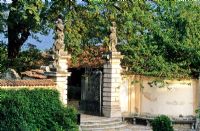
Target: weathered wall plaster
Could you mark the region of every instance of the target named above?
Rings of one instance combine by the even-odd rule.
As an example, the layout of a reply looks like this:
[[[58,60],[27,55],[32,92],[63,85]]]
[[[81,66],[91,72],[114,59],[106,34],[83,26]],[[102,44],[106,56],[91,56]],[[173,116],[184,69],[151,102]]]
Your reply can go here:
[[[149,84],[153,82],[152,81],[156,80],[156,78],[140,76],[136,76],[130,75],[128,76],[124,76],[123,83],[121,87],[120,100],[124,102],[120,102],[121,108],[121,110],[130,114],[138,113],[141,114],[156,114],[154,115],[162,114],[174,116],[184,115],[182,116],[194,115],[198,105],[198,80],[190,79],[192,80],[165,80],[164,83],[165,81],[164,87],[159,88],[161,84],[158,81],[157,85],[153,84]],[[125,96],[125,93],[122,92],[125,90],[127,90],[128,100]],[[138,82],[133,82],[136,81]]]

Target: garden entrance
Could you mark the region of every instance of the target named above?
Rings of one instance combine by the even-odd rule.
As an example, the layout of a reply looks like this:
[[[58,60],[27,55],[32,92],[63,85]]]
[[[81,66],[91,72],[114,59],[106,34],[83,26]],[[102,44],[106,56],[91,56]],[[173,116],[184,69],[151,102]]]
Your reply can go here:
[[[101,115],[102,97],[102,71],[100,70],[86,69],[85,73],[82,77],[81,88],[81,94],[80,109],[85,113],[96,115]]]
[[[101,115],[102,105],[102,71],[99,69],[91,69],[85,68],[83,69],[72,69],[71,71],[72,73],[70,78],[69,76],[69,81],[68,86],[69,84],[68,96],[69,104],[71,103],[82,113],[94,115]]]

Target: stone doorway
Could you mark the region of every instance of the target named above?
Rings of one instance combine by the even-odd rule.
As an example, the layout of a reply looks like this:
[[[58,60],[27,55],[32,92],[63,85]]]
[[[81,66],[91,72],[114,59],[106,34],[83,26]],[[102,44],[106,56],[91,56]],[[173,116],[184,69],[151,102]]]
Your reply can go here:
[[[75,107],[80,113],[84,113],[92,115],[96,115],[101,116],[102,104],[102,69],[82,68],[78,69],[74,68],[69,69],[69,71],[70,73],[71,71],[71,75],[68,79],[68,105]]]
[[[93,115],[97,115],[101,116],[102,108],[102,71],[99,69],[85,69],[85,72],[83,76],[82,75],[81,88],[81,94],[80,109],[82,113],[92,114]]]

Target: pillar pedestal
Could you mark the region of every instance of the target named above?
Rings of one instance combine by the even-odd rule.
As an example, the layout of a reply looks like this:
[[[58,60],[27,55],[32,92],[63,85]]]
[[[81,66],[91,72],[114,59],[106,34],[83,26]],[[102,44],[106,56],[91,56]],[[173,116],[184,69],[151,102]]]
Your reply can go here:
[[[121,117],[121,113],[119,99],[119,94],[121,82],[121,70],[120,59],[124,58],[123,57],[120,52],[111,52],[110,55],[110,59],[104,65],[103,73],[104,71],[103,80],[103,105],[102,112],[103,110],[103,115],[107,117]]]
[[[58,61],[58,66],[59,66],[57,70],[53,71],[45,72],[44,73],[47,77],[49,79],[53,79],[56,84],[56,89],[59,91],[60,95],[60,100],[61,100],[63,104],[67,105],[67,101],[68,89],[68,76],[72,75],[71,74],[67,69],[68,69],[67,60],[69,57],[70,59],[70,55],[66,55],[66,54],[62,56],[59,56]]]

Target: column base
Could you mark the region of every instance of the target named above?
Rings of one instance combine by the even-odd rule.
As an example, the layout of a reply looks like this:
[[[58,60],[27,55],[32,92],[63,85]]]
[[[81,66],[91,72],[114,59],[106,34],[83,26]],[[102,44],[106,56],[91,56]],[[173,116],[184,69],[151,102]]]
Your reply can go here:
[[[107,117],[111,117],[109,118],[114,117],[122,117],[122,116],[121,112],[120,107],[111,107],[103,106],[102,110],[103,114],[103,116]]]

